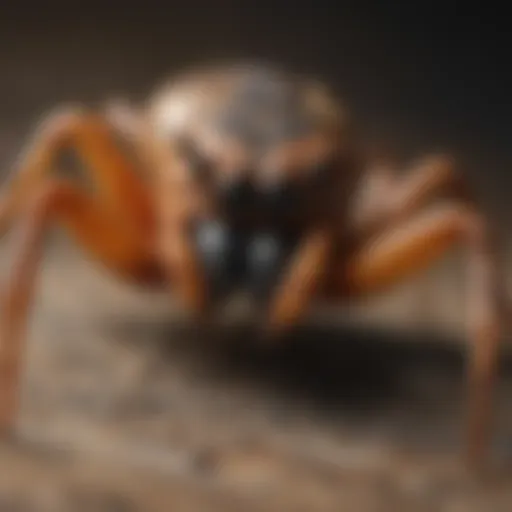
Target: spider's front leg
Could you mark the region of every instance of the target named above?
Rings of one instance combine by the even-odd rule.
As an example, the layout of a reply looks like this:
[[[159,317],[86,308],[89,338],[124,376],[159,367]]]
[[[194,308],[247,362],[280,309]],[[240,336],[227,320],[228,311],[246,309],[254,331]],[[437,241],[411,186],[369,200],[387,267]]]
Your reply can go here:
[[[5,186],[0,203],[0,223],[4,230],[14,224],[19,238],[13,264],[3,290],[0,314],[0,427],[9,431],[15,423],[26,326],[45,233],[55,223],[62,224],[86,250],[113,271],[125,278],[139,282],[147,282],[159,276],[158,266],[154,258],[153,241],[154,222],[153,207],[148,189],[131,162],[118,149],[112,139],[109,127],[99,115],[66,110],[49,116],[42,124],[33,141],[23,153],[10,183]],[[57,155],[66,146],[77,151],[87,165],[86,171],[96,190],[91,195],[77,186],[51,176],[52,166]]]
[[[156,217],[155,242],[155,254],[166,277],[167,281],[171,283],[173,295],[177,296],[186,308],[198,317],[203,316],[211,302],[208,278],[204,271],[200,252],[201,246],[192,227],[196,222],[202,199],[201,191],[192,178],[192,174],[178,154],[178,148],[167,140],[163,141],[155,136],[143,113],[124,101],[112,101],[107,103],[105,114],[109,121],[117,130],[134,148],[140,161],[153,171],[154,183],[154,196]]]
[[[294,325],[306,312],[311,301],[323,283],[323,277],[331,257],[334,241],[334,233],[327,227],[313,230],[305,235],[292,255],[274,294],[271,299],[268,312],[267,325],[269,332],[279,333]]]
[[[381,211],[367,218],[368,222],[360,224],[350,248],[345,248],[337,263],[332,266],[326,281],[329,285],[327,298],[331,300],[348,300],[385,290],[426,267],[458,242],[464,244],[469,252],[468,285],[469,310],[468,315],[469,333],[472,345],[468,371],[470,388],[467,455],[470,463],[475,467],[481,466],[489,446],[492,406],[492,393],[496,372],[499,343],[505,319],[503,315],[508,302],[498,259],[498,250],[492,228],[481,211],[469,197],[467,187],[461,177],[456,175],[446,159],[433,159],[425,162],[406,178],[390,181],[386,196],[392,200],[380,204]],[[419,207],[443,194],[451,196],[445,206],[438,206],[422,212]]]

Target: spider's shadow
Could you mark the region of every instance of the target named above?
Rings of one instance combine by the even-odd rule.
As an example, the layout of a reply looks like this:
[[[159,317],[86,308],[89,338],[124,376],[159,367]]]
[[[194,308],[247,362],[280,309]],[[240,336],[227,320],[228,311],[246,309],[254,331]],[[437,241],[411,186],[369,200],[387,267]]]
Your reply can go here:
[[[275,344],[259,345],[252,329],[220,329],[205,335],[194,331],[193,335],[186,329],[176,336],[176,326],[166,326],[161,336],[161,356],[171,364],[184,357],[202,362],[201,367],[211,374],[212,382],[219,378],[235,386],[247,382],[272,394],[306,401],[314,407],[328,411],[343,410],[369,410],[384,407],[392,401],[412,403],[429,398],[415,396],[415,392],[407,383],[418,371],[434,382],[441,375],[448,378],[458,388],[462,383],[464,353],[450,340],[426,334],[415,335],[343,326],[303,326]],[[132,337],[137,330],[132,324],[125,332]]]
[[[317,407],[328,410],[349,409],[366,410],[385,406],[390,401],[416,401],[418,398],[406,383],[419,369],[434,379],[441,374],[457,379],[463,372],[463,359],[450,340],[433,339],[429,336],[399,334],[352,327],[311,326],[298,329],[292,333],[277,346],[263,347],[249,343],[229,344],[227,349],[217,354],[217,359],[227,371],[263,382],[274,391],[279,391],[306,400]],[[241,336],[241,340],[248,340],[249,336]]]

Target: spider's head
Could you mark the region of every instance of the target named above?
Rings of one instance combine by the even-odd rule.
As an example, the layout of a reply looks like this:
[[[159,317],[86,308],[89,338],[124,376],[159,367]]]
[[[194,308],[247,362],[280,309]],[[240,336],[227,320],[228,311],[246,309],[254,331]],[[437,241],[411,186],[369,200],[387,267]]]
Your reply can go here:
[[[321,191],[333,185],[332,181],[339,168],[339,157],[346,149],[343,144],[348,142],[345,117],[334,97],[322,85],[268,66],[238,65],[221,69],[215,68],[190,75],[159,95],[153,110],[155,123],[159,133],[168,140],[192,177],[206,185],[223,212],[231,219],[239,219],[247,215],[262,216],[278,221],[282,217],[296,214],[307,207],[316,190]]]

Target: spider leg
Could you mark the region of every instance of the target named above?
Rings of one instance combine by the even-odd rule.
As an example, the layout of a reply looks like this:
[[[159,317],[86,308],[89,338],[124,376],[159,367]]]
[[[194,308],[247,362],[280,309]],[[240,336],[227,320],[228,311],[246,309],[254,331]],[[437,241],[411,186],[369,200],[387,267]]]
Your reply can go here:
[[[147,188],[137,173],[136,166],[119,149],[113,140],[111,127],[100,116],[77,109],[67,108],[50,115],[43,120],[31,141],[21,154],[8,183],[5,184],[0,196],[0,233],[5,232],[27,201],[31,193],[37,193],[39,188],[53,171],[56,157],[67,147],[75,150],[86,164],[86,171],[91,178],[99,195],[110,208],[121,212],[134,228],[146,231],[153,220],[151,203]]]
[[[276,291],[270,303],[266,325],[269,332],[278,333],[293,325],[300,318],[319,289],[332,252],[334,239],[331,232],[327,229],[319,229],[307,234],[293,254],[284,274],[280,280]]]
[[[468,370],[469,390],[469,409],[467,457],[474,466],[482,463],[490,441],[492,389],[496,371],[500,337],[510,307],[499,269],[497,240],[476,201],[468,184],[457,171],[451,158],[440,156],[423,159],[404,177],[396,177],[389,162],[382,161],[380,166],[375,168],[374,182],[379,185],[374,190],[373,210],[371,193],[346,247],[326,281],[331,285],[328,294],[332,298],[354,299],[362,295],[382,291],[424,268],[458,242],[465,244],[469,251],[468,290],[469,304],[468,311],[469,331],[472,347]],[[428,203],[443,197],[448,198],[448,205],[422,211]]]
[[[183,164],[175,156],[166,143],[153,136],[151,128],[142,114],[129,104],[121,100],[109,102],[106,106],[105,115],[122,136],[131,143],[143,165],[152,170],[155,178],[155,199],[160,215],[160,228],[157,234],[157,252],[160,257],[163,271],[172,285],[173,291],[193,312],[201,314],[203,320],[210,304],[212,290],[204,271],[196,242],[188,229],[191,221],[195,216],[195,208],[198,203],[198,189]]]
[[[61,223],[71,232],[86,249],[109,267],[125,276],[140,280],[146,279],[153,264],[151,252],[147,239],[140,237],[136,231],[132,230],[128,219],[113,214],[111,210],[73,185],[60,181],[49,181],[34,194],[24,209],[19,220],[17,233],[19,245],[2,294],[0,317],[0,428],[7,430],[11,429],[16,418],[19,384],[24,348],[25,330],[45,234],[53,222]]]
[[[162,210],[186,210],[189,202],[179,168],[172,172],[168,170],[168,155],[150,134],[142,118],[135,112],[130,112],[131,129],[129,138],[140,158],[148,180],[143,179],[137,164],[125,155],[116,144],[113,137],[114,128],[121,130],[120,123],[109,122],[101,115],[68,108],[49,115],[41,124],[32,141],[23,153],[10,181],[0,196],[0,235],[8,228],[29,198],[45,180],[52,170],[52,164],[62,149],[69,147],[77,152],[86,165],[86,171],[92,179],[99,199],[111,210],[120,214],[126,222],[144,238],[158,238],[154,204],[164,204]],[[187,219],[184,215],[174,213],[170,215],[177,218],[162,240],[162,248],[155,247],[155,254],[161,253],[164,261],[162,266],[168,280],[172,281],[174,293],[194,311],[200,311],[204,303],[203,282],[190,240],[183,227]],[[166,170],[163,175],[171,177],[165,187],[157,187],[153,179],[156,169],[163,166]]]
[[[370,168],[366,176],[367,181],[362,188],[364,195],[355,199],[355,217],[352,228],[355,237],[368,236],[382,228],[398,222],[412,212],[416,211],[434,197],[444,193],[469,200],[467,187],[462,178],[456,173],[452,160],[442,155],[421,160],[403,179],[396,176],[391,161],[387,159],[380,160]],[[278,331],[292,325],[300,318],[322,283],[325,268],[329,263],[336,237],[328,229],[316,231],[307,235],[297,250],[291,263],[277,290],[270,307],[268,322],[270,329]],[[353,232],[341,234],[350,240]]]
[[[403,219],[426,205],[434,199],[440,199],[444,197],[456,198],[467,203],[474,203],[470,188],[463,176],[458,173],[453,158],[441,155],[421,159],[402,176],[397,175],[396,168],[391,160],[387,159],[380,160],[369,168],[365,176],[365,182],[360,188],[360,195],[356,197],[354,208],[354,229],[358,234],[366,236]]]
[[[120,152],[112,139],[108,124],[99,116],[72,110],[67,110],[50,116],[42,124],[28,148],[23,152],[14,173],[2,192],[0,199],[0,227],[4,232],[14,225],[19,226],[20,244],[2,297],[0,325],[0,426],[10,429],[16,418],[16,404],[24,345],[24,335],[43,238],[47,230],[54,222],[64,225],[85,249],[112,270],[129,279],[140,282],[162,278],[162,270],[154,244],[153,200],[149,188],[137,172],[134,164]],[[89,195],[79,188],[52,178],[53,162],[64,146],[76,150],[86,163],[85,171],[91,179],[95,192]]]
[[[505,294],[497,260],[497,254],[490,228],[477,211],[461,202],[453,202],[414,215],[410,219],[386,228],[366,239],[360,239],[339,260],[332,268],[326,280],[328,284],[326,296],[328,300],[348,300],[385,290],[424,268],[457,243],[463,243],[469,251],[468,286],[468,318],[471,349],[468,372],[470,386],[467,453],[470,463],[476,466],[481,464],[489,445],[493,383],[495,379],[500,338],[503,324],[501,304]]]

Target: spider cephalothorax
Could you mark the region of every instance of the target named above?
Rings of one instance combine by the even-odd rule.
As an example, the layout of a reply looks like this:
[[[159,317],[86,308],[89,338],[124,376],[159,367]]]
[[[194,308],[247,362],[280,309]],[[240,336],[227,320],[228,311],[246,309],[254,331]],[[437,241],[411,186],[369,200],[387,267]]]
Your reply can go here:
[[[336,169],[343,158],[347,160],[348,125],[346,116],[332,94],[323,86],[311,80],[270,67],[239,65],[223,69],[211,68],[187,75],[173,82],[157,94],[150,108],[158,133],[175,143],[177,152],[189,169],[190,175],[211,188],[212,196],[226,213],[228,219],[238,220],[253,213],[261,220],[282,223],[287,216],[307,216],[317,196],[322,207],[326,206],[327,192],[343,174],[348,175],[349,169]],[[339,198],[331,198],[331,202],[339,202]]]

